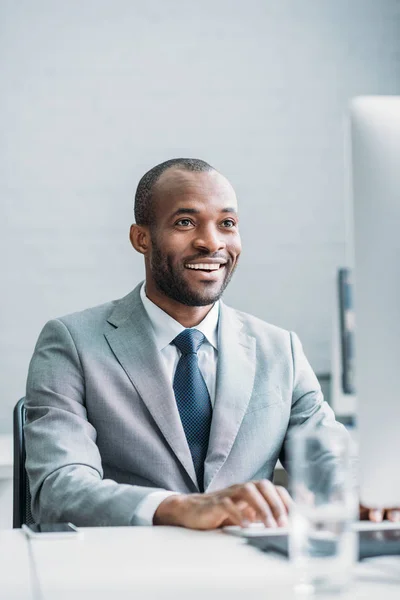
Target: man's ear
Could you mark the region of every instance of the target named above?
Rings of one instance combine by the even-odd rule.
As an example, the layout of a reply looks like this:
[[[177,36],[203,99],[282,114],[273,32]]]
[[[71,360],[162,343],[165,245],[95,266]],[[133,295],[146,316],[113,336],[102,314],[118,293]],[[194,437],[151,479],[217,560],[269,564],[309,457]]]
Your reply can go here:
[[[151,244],[149,228],[145,226],[141,226],[136,224],[132,224],[130,228],[130,235],[129,235],[131,243],[135,250],[140,253],[146,255],[150,248]]]

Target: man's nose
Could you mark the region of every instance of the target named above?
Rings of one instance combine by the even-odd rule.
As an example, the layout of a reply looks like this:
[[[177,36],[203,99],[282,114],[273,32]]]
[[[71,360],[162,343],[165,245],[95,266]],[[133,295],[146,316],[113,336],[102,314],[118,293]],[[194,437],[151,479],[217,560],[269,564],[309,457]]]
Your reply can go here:
[[[215,228],[208,228],[198,232],[199,234],[194,241],[194,246],[198,249],[206,250],[210,253],[214,253],[226,247],[226,244],[221,233]]]

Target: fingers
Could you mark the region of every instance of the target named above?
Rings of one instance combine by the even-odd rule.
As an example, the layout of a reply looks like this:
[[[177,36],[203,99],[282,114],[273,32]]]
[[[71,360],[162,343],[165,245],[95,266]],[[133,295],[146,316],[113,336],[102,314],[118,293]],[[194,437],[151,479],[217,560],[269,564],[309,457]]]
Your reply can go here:
[[[244,501],[249,506],[246,510],[246,517],[249,513],[249,508],[253,513],[251,520],[259,519],[268,527],[287,526],[288,522],[287,517],[288,510],[290,503],[290,495],[282,488],[274,486],[269,480],[260,480],[262,481],[249,482],[242,485],[232,486],[231,490],[233,499],[238,508],[240,502]],[[244,509],[242,508],[242,515]]]
[[[393,509],[369,509],[368,515],[370,520],[374,522],[378,523],[382,522],[386,512],[386,517],[389,521],[396,522],[400,521],[400,509],[395,508]]]
[[[276,527],[277,525],[272,513],[271,509],[261,493],[253,482],[249,482],[242,485],[234,486],[234,500],[237,501],[243,500],[255,511],[256,517],[264,523],[268,527]]]
[[[257,514],[255,510],[250,506],[249,506],[247,502],[243,500],[236,502],[235,504],[240,511],[244,522],[246,527],[247,526],[252,522],[258,521],[257,520]]]
[[[284,504],[287,512],[288,514],[293,504],[293,500],[290,495],[288,491],[282,486],[276,486],[276,489],[281,498]]]
[[[400,510],[399,508],[395,509],[397,508],[393,509],[391,509],[387,510],[387,519],[390,521],[395,522],[399,522],[400,520]]]
[[[248,524],[244,516],[238,506],[233,502],[231,498],[225,496],[221,500],[221,506],[224,511],[225,515],[233,525],[245,526]]]
[[[277,487],[268,480],[262,480],[255,485],[261,493],[271,509],[272,517],[272,521],[270,526],[277,526],[286,527],[288,524],[288,510],[285,503],[287,498],[279,485],[279,492]],[[285,498],[285,501],[282,499]]]
[[[369,509],[368,512],[368,519],[373,522],[378,523],[382,522],[384,514],[384,510],[380,509]]]
[[[385,516],[389,521],[394,522],[400,522],[400,508],[382,509],[370,508],[360,505],[360,519],[367,519],[373,522],[378,523],[382,522]]]
[[[284,488],[276,487],[268,480],[262,480],[232,486],[216,492],[199,494],[194,494],[178,497],[179,501],[175,499],[174,503],[178,504],[175,511],[179,511],[179,520],[173,523],[191,528],[204,530],[217,528],[226,525],[237,525],[243,527],[248,527],[249,523],[258,520],[263,522],[268,527],[287,526],[287,514],[291,500],[289,495]]]

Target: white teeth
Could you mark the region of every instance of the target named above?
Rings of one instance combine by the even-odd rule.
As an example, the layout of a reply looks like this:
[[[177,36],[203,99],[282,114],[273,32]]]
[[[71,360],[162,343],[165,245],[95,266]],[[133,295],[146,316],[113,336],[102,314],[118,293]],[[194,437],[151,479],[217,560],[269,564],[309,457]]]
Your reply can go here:
[[[185,267],[188,268],[192,269],[211,270],[209,271],[217,270],[220,268],[220,264],[213,264],[207,263],[209,264],[204,264],[198,263],[200,264],[186,264]]]

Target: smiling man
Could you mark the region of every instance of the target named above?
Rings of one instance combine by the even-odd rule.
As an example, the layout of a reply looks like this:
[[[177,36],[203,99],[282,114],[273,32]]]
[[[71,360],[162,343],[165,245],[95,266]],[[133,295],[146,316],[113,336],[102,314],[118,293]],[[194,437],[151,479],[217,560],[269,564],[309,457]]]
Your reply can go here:
[[[131,242],[135,249],[144,255],[146,272],[146,296],[176,320],[189,328],[198,324],[207,314],[226,288],[236,267],[241,250],[241,244],[238,225],[237,202],[234,190],[225,178],[202,161],[187,159],[181,161],[177,159],[159,165],[144,176],[138,186],[135,207],[136,224],[131,226]]]
[[[261,519],[268,526],[285,526],[290,499],[285,490],[270,483],[278,457],[287,467],[287,446],[296,427],[308,421],[328,428],[340,427],[322,396],[320,387],[296,335],[226,306],[220,299],[236,268],[241,250],[236,192],[225,177],[203,161],[195,159],[173,159],[153,168],[139,181],[135,201],[136,224],[131,226],[130,237],[133,248],[144,256],[146,279],[123,299],[48,322],[38,340],[30,366],[26,397],[27,416],[26,435],[27,464],[32,496],[32,514],[40,522],[69,521],[81,526],[170,524],[203,529]]]

